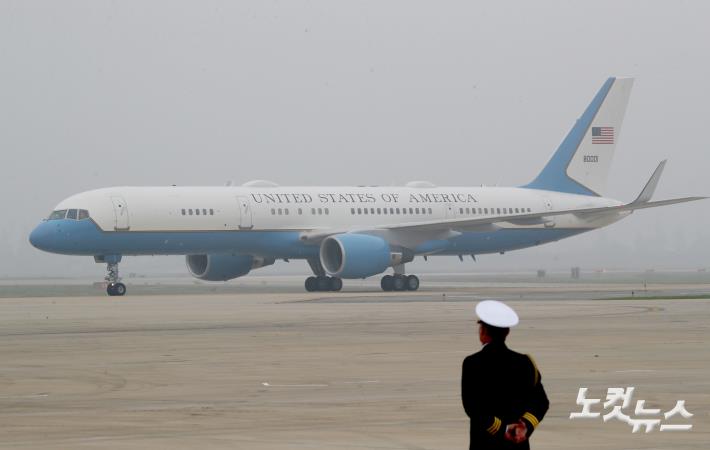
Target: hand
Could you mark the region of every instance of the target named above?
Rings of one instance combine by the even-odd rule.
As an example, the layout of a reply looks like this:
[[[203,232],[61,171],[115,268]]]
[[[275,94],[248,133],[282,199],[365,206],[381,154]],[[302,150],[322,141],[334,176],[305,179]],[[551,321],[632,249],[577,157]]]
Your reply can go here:
[[[514,424],[509,424],[506,426],[506,430],[504,436],[505,439],[512,442],[515,442],[517,438],[517,429],[519,425],[516,423]]]
[[[517,422],[506,426],[506,431],[504,437],[505,439],[518,444],[526,440],[527,438],[527,427],[524,422],[521,420]]]
[[[526,424],[521,420],[518,421],[519,425],[517,428],[517,433],[516,443],[520,443],[526,440],[527,440],[527,435],[528,429]]]

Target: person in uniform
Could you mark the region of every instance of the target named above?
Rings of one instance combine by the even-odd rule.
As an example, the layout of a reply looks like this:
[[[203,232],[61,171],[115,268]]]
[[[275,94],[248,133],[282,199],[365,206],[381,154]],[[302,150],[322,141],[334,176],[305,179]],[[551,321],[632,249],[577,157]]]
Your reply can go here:
[[[518,325],[519,318],[513,309],[501,302],[493,300],[486,300],[477,304],[476,313],[479,319],[479,337],[483,347],[480,351],[465,358],[462,369],[461,392],[464,410],[470,419],[470,450],[518,449],[523,450],[529,449],[529,438],[544,416],[549,407],[549,402],[541,381],[540,373],[531,357],[511,350],[506,346],[505,341],[511,327]]]

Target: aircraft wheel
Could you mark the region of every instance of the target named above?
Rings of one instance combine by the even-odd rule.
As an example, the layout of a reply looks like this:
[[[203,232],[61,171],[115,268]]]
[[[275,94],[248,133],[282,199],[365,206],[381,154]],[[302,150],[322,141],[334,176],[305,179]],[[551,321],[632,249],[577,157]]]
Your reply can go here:
[[[406,289],[411,291],[415,291],[418,290],[420,283],[418,277],[414,275],[410,275],[406,277]]]
[[[322,292],[329,291],[330,289],[330,281],[328,277],[324,276],[320,276],[316,278],[317,288],[317,290]]]
[[[393,277],[393,290],[396,291],[404,291],[406,288],[406,281],[404,276],[401,275],[397,275]]]
[[[382,277],[381,282],[381,289],[386,292],[392,291],[393,289],[393,277],[390,275],[386,275]]]
[[[306,291],[310,292],[314,292],[318,289],[318,285],[316,277],[310,276],[305,281],[305,287]]]
[[[125,294],[127,290],[125,284],[121,283],[117,283],[114,285],[114,289],[115,295],[120,296],[126,295]]]
[[[126,291],[126,288],[125,284],[121,283],[112,283],[107,286],[107,292],[109,296],[121,296],[125,295]]]
[[[343,284],[342,279],[341,279],[337,277],[333,277],[329,279],[330,289],[332,291],[336,292],[341,290],[343,286]]]

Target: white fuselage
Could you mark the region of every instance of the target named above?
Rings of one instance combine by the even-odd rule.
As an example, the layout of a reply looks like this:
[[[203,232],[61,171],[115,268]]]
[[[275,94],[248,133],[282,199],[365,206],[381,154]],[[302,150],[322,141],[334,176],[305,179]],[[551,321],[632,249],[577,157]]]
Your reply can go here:
[[[522,188],[485,187],[243,187],[117,187],[87,191],[68,198],[57,205],[56,210],[86,209],[98,232],[83,244],[79,242],[47,250],[72,254],[190,254],[206,252],[241,252],[278,258],[308,258],[312,252],[296,249],[291,239],[285,239],[283,252],[262,233],[295,233],[295,238],[322,230],[378,232],[382,227],[435,222],[454,219],[491,217],[621,205],[618,201],[606,198]],[[494,227],[474,227],[445,240],[451,243],[429,247],[422,245],[431,240],[441,241],[441,232],[431,233],[389,233],[387,238],[393,245],[408,246],[416,254],[459,254],[500,252],[539,244],[610,224],[624,216],[615,214],[592,220],[572,213],[533,223],[503,223]],[[140,237],[141,246],[131,242],[131,236]],[[505,232],[519,231],[508,241]],[[476,243],[477,236],[488,241]],[[306,241],[303,246],[314,245]],[[245,239],[249,234],[255,239]],[[122,237],[111,239],[111,235]]]
[[[455,218],[497,216],[509,214],[615,206],[623,204],[611,199],[520,188],[492,187],[460,188],[456,187],[416,188],[376,187],[285,187],[261,188],[229,187],[116,187],[89,191],[70,197],[59,204],[56,209],[87,209],[102,231],[128,230],[133,232],[152,231],[292,230],[337,229],[347,230],[403,223],[415,223]],[[555,228],[597,228],[600,224],[588,222],[571,214],[555,218]],[[127,226],[122,224],[114,200],[123,200],[127,216]]]

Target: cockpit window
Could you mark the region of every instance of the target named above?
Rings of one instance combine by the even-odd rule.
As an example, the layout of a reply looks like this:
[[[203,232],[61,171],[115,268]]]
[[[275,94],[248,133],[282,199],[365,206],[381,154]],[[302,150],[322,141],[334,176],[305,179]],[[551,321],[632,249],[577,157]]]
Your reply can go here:
[[[90,215],[88,210],[80,209],[65,209],[63,210],[57,210],[52,212],[49,216],[47,220],[59,220],[63,219],[76,220],[80,220],[89,219]]]
[[[67,211],[68,210],[57,210],[55,211],[54,211],[49,215],[48,220],[57,220],[64,219],[66,215]]]

